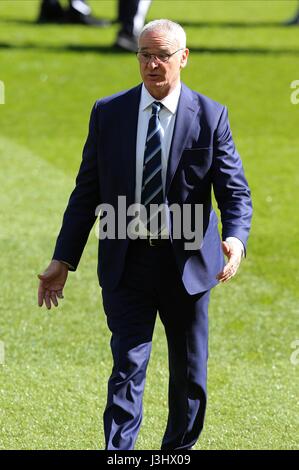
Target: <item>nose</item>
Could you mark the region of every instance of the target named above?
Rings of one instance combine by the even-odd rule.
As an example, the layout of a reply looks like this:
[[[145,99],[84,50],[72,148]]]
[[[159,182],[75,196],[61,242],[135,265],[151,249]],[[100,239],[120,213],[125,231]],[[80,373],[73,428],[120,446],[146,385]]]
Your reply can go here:
[[[147,65],[149,65],[147,66],[153,69],[157,68],[159,65],[156,58],[152,56],[149,61]]]

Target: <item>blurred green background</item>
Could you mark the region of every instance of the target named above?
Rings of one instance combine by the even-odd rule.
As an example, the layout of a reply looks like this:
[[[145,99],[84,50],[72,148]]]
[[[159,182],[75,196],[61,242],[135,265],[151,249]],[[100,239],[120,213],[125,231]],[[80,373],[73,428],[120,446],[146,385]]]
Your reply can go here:
[[[112,365],[109,346],[110,335],[106,326],[96,274],[97,239],[91,235],[77,272],[70,274],[63,302],[58,309],[40,310],[36,305],[37,276],[49,263],[64,209],[76,175],[86,134],[90,109],[96,99],[133,86],[140,81],[135,55],[128,53],[116,53],[112,50],[117,24],[105,29],[68,25],[35,25],[39,1],[13,1],[0,0],[0,80],[5,84],[5,104],[0,105],[0,237],[1,265],[0,340],[5,349],[5,364],[0,366],[0,449],[103,449],[102,414],[106,399],[106,384]],[[246,259],[238,275],[231,283],[214,288],[210,309],[209,397],[205,428],[196,449],[293,449],[298,447],[298,366],[291,363],[292,344],[298,337],[298,267],[299,105],[290,104],[291,82],[299,77],[299,27],[285,27],[280,24],[296,12],[297,1],[193,1],[153,0],[147,19],[166,17],[181,23],[186,29],[191,58],[182,78],[188,86],[228,106],[233,133],[252,191],[255,216]],[[144,419],[136,449],[159,449],[167,417],[167,387],[168,381],[167,350],[162,325],[157,322],[144,400]],[[116,1],[89,1],[95,15],[115,19],[117,10]]]

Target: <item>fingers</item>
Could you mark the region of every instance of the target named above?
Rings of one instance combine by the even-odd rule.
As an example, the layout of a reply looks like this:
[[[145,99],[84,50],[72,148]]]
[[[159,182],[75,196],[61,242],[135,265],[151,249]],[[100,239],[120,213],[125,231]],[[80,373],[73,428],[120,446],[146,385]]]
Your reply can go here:
[[[233,277],[234,277],[236,273],[237,272],[230,269],[229,269],[226,271],[223,270],[223,271],[217,275],[217,279],[222,283],[225,283]]]
[[[40,274],[37,275],[39,279],[43,281],[43,280],[47,279],[46,278],[44,273]]]
[[[44,296],[46,307],[49,309],[51,309],[52,305],[56,307],[58,307],[58,302],[57,297],[61,298],[62,300],[63,296],[61,291],[59,291],[59,295],[58,296],[58,292],[51,290],[53,291],[51,291],[47,289],[45,292],[45,296]]]
[[[41,308],[44,304],[49,310],[53,306],[58,307],[58,298],[63,300],[63,295],[62,291],[66,280],[68,268],[65,266],[63,270],[63,266],[58,260],[52,260],[46,270],[42,273],[38,274],[39,281],[38,296],[38,304]]]
[[[242,251],[238,245],[236,246],[225,241],[221,243],[224,255],[228,257],[228,262],[225,266],[223,270],[215,277],[219,282],[224,283],[234,277],[239,267],[242,257]]]
[[[218,282],[224,283],[231,279],[233,277],[234,277],[237,271],[240,264],[240,260],[236,257],[232,256],[230,260],[225,266],[222,272],[221,272],[215,277],[220,281]]]
[[[51,277],[51,273],[49,273],[48,269],[43,272],[44,273],[38,274],[38,278],[42,281],[46,281],[50,279]]]
[[[51,309],[52,305],[56,307],[58,307],[58,299],[56,298],[62,299],[64,298],[62,290],[55,291],[53,290],[45,289],[42,284],[41,282],[38,291],[38,303],[39,307],[42,307],[44,302],[47,309]]]
[[[38,304],[41,308],[43,304],[45,290],[41,282],[40,282],[38,290]]]
[[[59,306],[58,305],[57,296],[56,298],[56,293],[54,291],[50,291],[50,298],[55,307]]]
[[[49,289],[48,291],[47,289],[45,292],[44,298],[46,307],[49,309],[51,309],[50,293]]]

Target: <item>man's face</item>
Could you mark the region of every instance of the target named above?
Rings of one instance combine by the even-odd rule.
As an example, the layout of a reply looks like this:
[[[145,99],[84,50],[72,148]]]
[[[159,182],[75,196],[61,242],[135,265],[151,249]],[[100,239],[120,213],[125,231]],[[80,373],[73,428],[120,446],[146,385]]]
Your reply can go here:
[[[172,91],[178,83],[180,79],[180,70],[186,65],[189,52],[187,48],[179,51],[170,57],[168,62],[162,62],[154,58],[153,58],[147,63],[140,60],[140,73],[145,86],[151,95],[157,99],[162,99]],[[180,48],[175,38],[171,35],[157,31],[150,31],[143,34],[139,41],[139,52],[142,52],[150,54],[171,54]]]

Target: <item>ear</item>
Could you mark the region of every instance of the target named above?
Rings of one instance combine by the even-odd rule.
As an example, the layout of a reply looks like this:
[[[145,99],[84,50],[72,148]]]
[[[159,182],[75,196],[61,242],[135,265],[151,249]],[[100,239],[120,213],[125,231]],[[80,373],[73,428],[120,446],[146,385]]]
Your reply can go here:
[[[182,52],[181,59],[181,68],[185,68],[187,64],[189,53],[189,49],[187,48]]]

